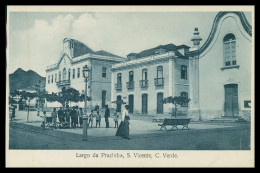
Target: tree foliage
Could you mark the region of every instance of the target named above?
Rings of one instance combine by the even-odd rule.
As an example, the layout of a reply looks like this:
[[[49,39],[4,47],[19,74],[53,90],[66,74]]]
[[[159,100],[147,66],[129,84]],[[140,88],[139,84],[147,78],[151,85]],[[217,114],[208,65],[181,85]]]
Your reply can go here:
[[[70,103],[71,102],[80,102],[85,100],[85,96],[84,94],[80,94],[79,91],[73,88],[70,88],[66,89],[66,87],[63,87],[61,91],[57,93],[46,94],[46,100],[49,102],[54,102],[56,101],[62,104],[63,106],[64,107]],[[90,101],[91,99],[91,97],[87,96],[87,101]]]
[[[177,106],[182,105],[188,103],[189,103],[190,99],[186,97],[181,96],[177,96],[173,97],[172,96],[165,98],[162,100],[163,104],[167,104],[169,103],[174,104],[175,108],[175,119],[177,115],[176,114],[177,110]]]

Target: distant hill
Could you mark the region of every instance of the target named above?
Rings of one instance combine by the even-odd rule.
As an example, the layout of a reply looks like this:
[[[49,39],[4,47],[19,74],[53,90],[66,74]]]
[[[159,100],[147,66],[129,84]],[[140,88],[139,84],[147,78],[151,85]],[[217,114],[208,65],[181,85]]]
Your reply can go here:
[[[38,74],[34,71],[31,70],[25,71],[23,69],[19,68],[14,72],[15,73],[9,74],[9,81],[10,91],[15,90],[35,90],[35,86],[39,81],[40,79],[41,83],[41,87],[42,89],[45,85],[45,77],[43,77]]]

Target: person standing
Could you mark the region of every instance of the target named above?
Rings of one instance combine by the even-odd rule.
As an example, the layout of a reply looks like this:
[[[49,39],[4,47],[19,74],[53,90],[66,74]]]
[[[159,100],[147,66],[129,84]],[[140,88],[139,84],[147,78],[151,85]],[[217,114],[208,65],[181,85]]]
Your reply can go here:
[[[119,115],[117,111],[118,110],[115,110],[114,115],[115,128],[118,128],[118,121]]]
[[[56,129],[57,117],[57,115],[56,108],[53,108],[53,112],[51,114],[52,119],[54,128]]]
[[[106,109],[105,110],[105,116],[104,114],[106,124],[106,128],[109,128],[109,122],[110,112],[110,108],[109,110],[108,105],[105,105]]]
[[[62,119],[63,113],[62,107],[61,106],[59,111],[58,109],[58,118],[60,123],[62,123]]]
[[[97,111],[96,120],[96,129],[98,124],[99,126],[100,129],[101,118],[101,116],[99,112],[99,111]]]
[[[91,110],[91,114],[89,116],[89,124],[91,124],[90,128],[91,127],[92,128],[93,123],[93,119],[94,113],[93,115],[93,110]]]
[[[65,114],[66,123],[70,124],[70,110],[71,109],[67,108]]]
[[[12,109],[12,113],[11,118],[12,121],[15,117],[15,107],[13,105]]]
[[[82,108],[80,108],[79,115],[79,119],[80,127],[84,126],[83,125],[83,112]]]
[[[129,133],[130,118],[128,113],[129,107],[128,105],[125,105],[125,108],[122,115],[122,121],[124,122],[123,129],[123,133],[122,138],[124,138],[130,140]]]
[[[76,106],[74,111],[76,112],[74,112],[75,116],[75,120],[74,118],[75,124],[75,125],[73,126],[78,127],[79,121],[79,115],[78,106]]]
[[[71,127],[74,128],[75,126],[75,108],[74,106],[70,112],[71,123]]]

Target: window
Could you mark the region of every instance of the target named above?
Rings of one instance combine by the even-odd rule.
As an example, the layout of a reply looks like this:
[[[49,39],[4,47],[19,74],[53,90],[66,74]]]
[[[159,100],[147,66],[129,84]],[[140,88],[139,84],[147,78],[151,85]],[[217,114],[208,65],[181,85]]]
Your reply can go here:
[[[187,79],[187,66],[183,65],[181,65],[181,79]]]
[[[59,81],[61,81],[61,72],[59,70]]]
[[[80,68],[78,68],[77,78],[78,77],[79,79],[80,75]]]
[[[133,71],[129,71],[129,82],[133,82],[134,80],[134,72]]]
[[[123,74],[119,73],[117,75],[117,83],[121,83],[122,81],[122,77],[121,79],[122,75]]]
[[[119,73],[117,75],[117,84],[116,82],[115,87],[117,90],[121,90],[122,88],[122,77],[121,79],[122,74],[120,73]]]
[[[72,42],[70,42],[70,49],[73,49],[74,45],[74,43]]]
[[[107,69],[108,68],[104,67],[102,69],[102,77],[106,78]]]
[[[227,34],[224,38],[223,40],[224,48],[224,66],[238,65],[237,64],[236,59],[236,39],[234,35],[230,33],[231,34]]]
[[[57,82],[57,74],[55,74],[55,82]]]
[[[74,80],[75,76],[75,69],[73,69],[72,79],[73,78]]]
[[[158,66],[157,69],[157,78],[163,78],[163,66]]]
[[[188,98],[188,93],[186,92],[181,92],[181,97],[185,97]],[[188,103],[184,103],[180,106],[183,107],[188,107]]]
[[[51,83],[53,83],[53,74],[51,78]]]
[[[48,85],[50,82],[50,75],[48,75]]]
[[[69,68],[68,73],[68,80],[70,80],[70,75],[71,73]]]
[[[142,80],[147,80],[148,78],[147,69],[142,69]]]

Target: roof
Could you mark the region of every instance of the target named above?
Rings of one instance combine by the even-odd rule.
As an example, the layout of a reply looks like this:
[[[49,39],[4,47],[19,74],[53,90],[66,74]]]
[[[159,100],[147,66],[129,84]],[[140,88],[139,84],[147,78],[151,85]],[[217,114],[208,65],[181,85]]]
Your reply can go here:
[[[156,47],[150,49],[144,50],[138,53],[131,53],[126,56],[135,56],[137,58],[145,57],[148,56],[155,55],[155,50],[159,49],[163,49],[166,51],[164,52],[175,51],[176,55],[179,56],[184,56],[178,51],[177,51],[178,49],[183,48],[189,48],[189,46],[183,45],[185,44],[178,46],[175,45],[171,43],[170,44],[162,45],[160,45]]]
[[[117,55],[115,55],[111,53],[107,52],[103,50],[99,50],[101,51],[97,51],[92,54],[107,56],[111,56],[114,57],[123,58]]]

